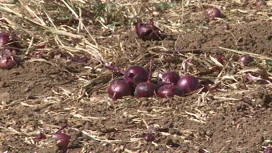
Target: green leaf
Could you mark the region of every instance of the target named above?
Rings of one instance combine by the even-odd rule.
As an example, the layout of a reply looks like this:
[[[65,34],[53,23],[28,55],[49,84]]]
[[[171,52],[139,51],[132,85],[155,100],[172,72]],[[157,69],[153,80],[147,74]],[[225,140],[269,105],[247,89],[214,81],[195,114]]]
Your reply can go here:
[[[126,99],[121,103],[124,104],[129,104],[133,101],[129,100],[126,100]]]
[[[272,61],[268,60],[266,62],[267,65],[272,66]]]
[[[13,0],[13,4],[19,3],[18,2],[18,0]]]

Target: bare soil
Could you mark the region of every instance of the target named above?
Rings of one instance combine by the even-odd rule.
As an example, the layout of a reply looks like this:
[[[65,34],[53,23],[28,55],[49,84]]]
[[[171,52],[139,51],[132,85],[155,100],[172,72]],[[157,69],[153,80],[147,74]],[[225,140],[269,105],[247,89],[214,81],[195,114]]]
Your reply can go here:
[[[111,33],[101,33],[105,37],[98,41],[100,45],[111,46],[120,45],[115,36],[119,36],[123,48],[113,59],[113,63],[125,69],[133,64],[146,63],[146,68],[151,57],[155,58],[155,74],[171,69],[175,70],[182,74],[182,58],[192,57],[194,66],[189,68],[190,73],[197,75],[202,83],[209,82],[213,84],[220,71],[216,73],[211,73],[206,70],[215,64],[199,63],[213,54],[220,53],[226,56],[226,68],[221,76],[233,76],[238,80],[239,84],[232,79],[221,80],[224,88],[220,90],[207,93],[198,91],[184,97],[175,97],[170,99],[148,98],[137,99],[132,97],[114,101],[109,98],[106,92],[107,84],[118,75],[106,69],[97,62],[91,60],[86,63],[78,63],[63,59],[25,59],[21,64],[10,70],[0,70],[0,115],[0,152],[28,152],[49,153],[56,152],[58,148],[49,136],[66,123],[70,126],[65,130],[71,139],[67,153],[88,152],[182,152],[187,153],[197,152],[201,153],[208,152],[225,152],[258,153],[272,146],[272,132],[272,88],[271,84],[263,84],[259,82],[249,82],[244,74],[239,72],[243,70],[258,68],[255,64],[245,67],[236,61],[242,53],[225,50],[220,47],[256,54],[260,57],[272,58],[272,35],[271,20],[258,19],[237,23],[235,19],[227,19],[202,22],[204,25],[192,20],[188,20],[182,33],[167,33],[168,37],[164,40],[159,42],[143,41],[137,38],[134,30],[129,27],[125,27],[121,30]],[[152,131],[155,136],[155,142],[146,142],[143,135]],[[48,135],[47,139],[36,142],[33,138],[43,131]],[[225,29],[223,24],[229,22],[230,29]],[[193,48],[199,49],[198,52],[186,51]],[[260,63],[264,58],[254,57]],[[95,71],[87,67],[98,67]],[[237,18],[241,18],[242,15],[238,13]],[[157,46],[163,46],[167,51]]]

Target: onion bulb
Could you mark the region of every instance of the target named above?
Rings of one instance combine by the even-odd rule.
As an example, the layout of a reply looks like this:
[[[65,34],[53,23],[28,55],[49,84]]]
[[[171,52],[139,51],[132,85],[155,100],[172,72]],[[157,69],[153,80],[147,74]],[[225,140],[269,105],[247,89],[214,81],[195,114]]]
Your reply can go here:
[[[148,24],[143,24],[141,20],[138,20],[136,23],[135,27],[136,33],[141,39],[145,41],[148,40],[162,40],[166,37],[162,34],[162,32],[159,28],[154,25],[154,22],[152,18]]]

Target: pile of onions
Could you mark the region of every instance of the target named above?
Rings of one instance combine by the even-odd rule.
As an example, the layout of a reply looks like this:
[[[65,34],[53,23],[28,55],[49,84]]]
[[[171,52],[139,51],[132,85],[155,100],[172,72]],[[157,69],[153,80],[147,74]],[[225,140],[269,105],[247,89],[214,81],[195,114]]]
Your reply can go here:
[[[119,69],[119,68],[107,65],[105,67],[111,70],[117,71],[123,74],[124,78],[124,80],[113,80],[110,84],[108,88],[108,96],[114,100],[118,99],[122,99],[124,96],[128,96],[135,92],[134,91],[134,90],[137,91],[140,93],[136,93],[138,96],[143,97],[140,92],[148,87],[142,87],[140,86],[144,83],[142,82],[147,82],[149,77],[149,73],[144,67],[136,65],[131,66],[125,71],[124,72]]]
[[[176,96],[183,96],[187,93],[193,92],[194,90],[198,89],[200,85],[198,80],[195,76],[189,75],[185,75],[181,77],[178,73],[172,70],[161,75],[159,79],[156,84],[151,81],[151,67],[149,73],[144,67],[135,65],[131,66],[123,72],[119,68],[107,65],[105,66],[112,70],[117,71],[123,74],[124,78],[123,80],[113,80],[108,87],[107,91],[110,98],[114,99],[112,100],[122,99],[123,97],[133,95],[138,98],[143,97],[152,97],[156,96],[162,98],[170,98]]]
[[[213,91],[217,89],[217,88],[221,88],[220,83],[215,84],[210,86],[204,82],[200,82],[196,76],[188,74],[185,74],[181,76],[175,71],[171,70],[160,75],[160,77],[156,80],[151,81],[152,72],[151,71],[151,67],[152,63],[150,63],[150,67],[149,71],[143,67],[138,65],[133,65],[129,67],[123,72],[119,67],[114,67],[106,64],[102,61],[106,68],[119,72],[124,75],[123,80],[113,80],[108,87],[108,96],[114,100],[125,98],[123,97],[128,96],[134,96],[138,98],[145,97],[149,97],[170,98],[176,96],[184,96],[194,92],[204,86],[200,92]],[[225,62],[225,56],[221,54],[214,54],[216,55],[210,56],[212,60],[219,68],[213,68],[210,70],[216,70],[228,63]],[[254,59],[248,55],[244,55],[239,58],[239,61],[244,65],[249,65]],[[137,23],[139,27],[144,26],[143,29],[145,29],[147,25],[141,23]],[[147,26],[151,26],[152,24]]]

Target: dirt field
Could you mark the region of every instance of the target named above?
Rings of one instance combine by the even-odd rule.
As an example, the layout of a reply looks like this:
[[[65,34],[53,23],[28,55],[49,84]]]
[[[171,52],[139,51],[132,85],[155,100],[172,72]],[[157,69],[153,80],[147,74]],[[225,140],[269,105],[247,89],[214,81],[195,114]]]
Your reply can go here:
[[[154,58],[154,79],[159,74],[172,69],[176,70],[181,76],[184,72],[182,66],[183,60],[190,60],[192,64],[188,71],[199,78],[202,84],[214,84],[217,79],[222,84],[219,90],[201,93],[201,89],[184,97],[176,97],[167,99],[155,98],[142,98],[128,97],[114,101],[109,98],[106,90],[109,82],[121,75],[104,68],[90,53],[77,50],[73,53],[68,47],[76,48],[86,45],[80,41],[69,43],[68,38],[56,37],[39,31],[40,36],[35,36],[31,46],[31,37],[26,38],[20,37],[23,48],[18,55],[23,59],[20,64],[9,70],[0,70],[0,152],[10,153],[29,152],[45,153],[60,152],[50,136],[67,123],[68,127],[63,130],[71,137],[67,153],[104,152],[154,152],[215,153],[259,153],[272,147],[272,82],[272,1],[267,1],[267,5],[258,5],[252,2],[244,3],[240,1],[215,2],[204,1],[203,2],[177,3],[169,2],[163,4],[170,7],[160,11],[158,15],[153,17],[156,24],[167,36],[164,41],[144,41],[138,38],[133,25],[126,21],[112,30],[108,24],[101,24],[89,21],[88,12],[84,15],[83,22],[93,38],[89,37],[84,31],[77,31],[78,22],[66,22],[56,25],[59,29],[86,37],[88,41],[94,44],[93,37],[97,42],[96,46],[103,60],[124,69],[132,65],[140,65],[148,68],[150,59]],[[147,13],[146,8],[156,8],[158,2],[131,3],[127,5],[121,3],[125,11],[143,6],[138,17],[147,22],[152,17],[152,13]],[[205,12],[210,6],[218,6],[222,11],[225,17],[212,20],[206,17]],[[214,72],[209,72],[210,68],[216,65],[209,57],[219,53],[226,57],[222,68]],[[241,65],[238,60],[240,55],[250,54],[256,60],[248,66]],[[90,57],[86,62],[73,62],[72,57],[65,57],[69,54]],[[27,47],[30,54],[41,53],[47,54],[43,58],[30,58],[25,54]],[[144,141],[144,135],[151,132],[155,135],[155,141],[150,142]],[[0,8],[3,13],[3,17],[16,19],[17,15],[11,16],[7,10],[3,10],[4,4]],[[34,139],[40,132],[45,133],[48,138],[38,141]],[[263,79],[252,81],[247,78],[248,73]],[[62,2],[49,2],[42,5],[56,5],[65,6]],[[22,2],[12,7],[23,9]],[[64,44],[52,43],[59,39],[63,39]],[[24,31],[15,27],[19,34],[26,35]],[[23,25],[24,19],[19,20],[15,22]],[[1,27],[6,30],[8,26],[2,23]],[[75,28],[69,30],[64,24]],[[46,56],[53,52],[55,56]],[[29,4],[30,9],[37,11]],[[60,57],[57,52],[63,52]],[[30,30],[38,30],[34,27]],[[229,28],[224,27],[228,24]]]

